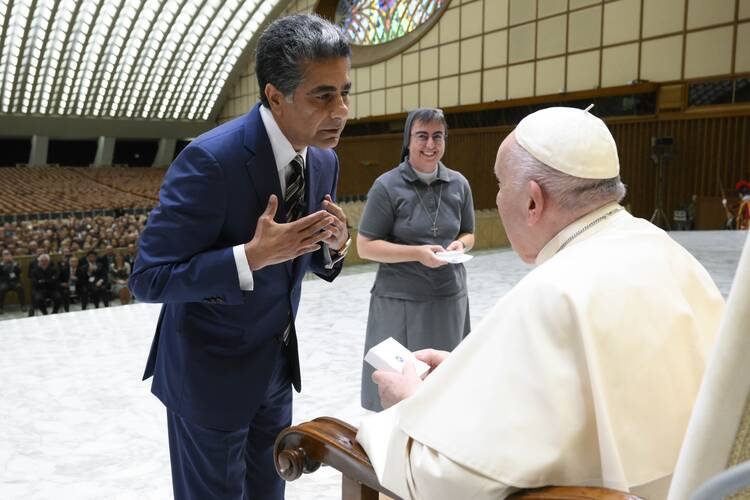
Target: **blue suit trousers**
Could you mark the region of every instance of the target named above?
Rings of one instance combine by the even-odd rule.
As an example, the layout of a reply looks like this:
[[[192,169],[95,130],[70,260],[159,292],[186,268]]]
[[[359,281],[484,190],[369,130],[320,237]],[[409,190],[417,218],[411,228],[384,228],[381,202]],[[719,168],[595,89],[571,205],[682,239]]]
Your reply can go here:
[[[209,428],[189,422],[171,410],[167,409],[169,444],[174,496],[176,500],[284,500],[285,483],[276,472],[273,457],[273,445],[279,432],[291,424],[292,408],[291,376],[287,348],[279,342],[278,358],[264,400],[247,426],[229,431]]]

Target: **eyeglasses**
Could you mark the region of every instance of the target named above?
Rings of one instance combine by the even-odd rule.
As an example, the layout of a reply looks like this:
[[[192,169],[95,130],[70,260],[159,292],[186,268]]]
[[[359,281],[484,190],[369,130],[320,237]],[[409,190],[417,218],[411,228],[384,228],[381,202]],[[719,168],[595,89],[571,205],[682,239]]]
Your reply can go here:
[[[423,143],[421,144],[427,143],[430,137],[432,138],[433,142],[437,144],[440,144],[444,142],[447,136],[448,135],[441,132],[435,133],[431,136],[426,132],[417,132],[412,134],[412,135],[418,143]]]

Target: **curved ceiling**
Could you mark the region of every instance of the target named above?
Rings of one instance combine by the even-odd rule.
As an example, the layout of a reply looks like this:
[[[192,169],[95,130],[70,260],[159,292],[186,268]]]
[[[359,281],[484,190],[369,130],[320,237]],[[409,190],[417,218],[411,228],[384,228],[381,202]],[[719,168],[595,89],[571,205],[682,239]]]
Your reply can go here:
[[[0,113],[16,115],[95,118],[204,121],[215,115],[218,102],[230,76],[254,35],[281,0],[0,0]]]

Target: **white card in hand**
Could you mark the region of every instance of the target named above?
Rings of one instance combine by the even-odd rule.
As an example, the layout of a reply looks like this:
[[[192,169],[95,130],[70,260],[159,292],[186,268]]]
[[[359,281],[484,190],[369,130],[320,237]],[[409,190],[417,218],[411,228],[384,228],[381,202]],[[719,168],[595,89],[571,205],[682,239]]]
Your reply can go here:
[[[421,377],[430,370],[429,365],[419,360],[406,348],[390,336],[389,338],[371,348],[367,353],[364,359],[377,370],[381,370],[399,373],[403,373],[403,367],[406,360],[410,360],[414,365],[417,375]]]
[[[473,256],[465,253],[461,251],[446,251],[444,252],[439,252],[435,253],[435,257],[441,260],[454,264],[464,263],[473,258]]]

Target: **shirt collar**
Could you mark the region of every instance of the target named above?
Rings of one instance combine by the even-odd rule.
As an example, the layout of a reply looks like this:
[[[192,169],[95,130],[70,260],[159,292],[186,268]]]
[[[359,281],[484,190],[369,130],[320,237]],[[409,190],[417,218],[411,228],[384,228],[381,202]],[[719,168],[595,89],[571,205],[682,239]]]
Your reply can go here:
[[[307,146],[298,152],[296,151],[281,130],[271,112],[265,105],[260,105],[260,115],[269,138],[276,163],[277,169],[280,172],[299,154],[306,163]]]
[[[404,179],[410,182],[415,182],[419,180],[419,178],[414,170],[411,166],[408,160],[404,160],[399,166],[399,171]],[[438,162],[438,171],[436,179],[445,182],[449,182],[450,178],[449,172],[446,166],[442,162]]]
[[[537,266],[545,262],[554,256],[567,241],[570,244],[574,244],[597,231],[596,226],[590,226],[590,230],[585,227],[592,224],[598,219],[607,216],[608,213],[623,209],[617,202],[612,202],[601,207],[585,215],[564,228],[547,243],[542,249],[537,256],[535,262]]]

